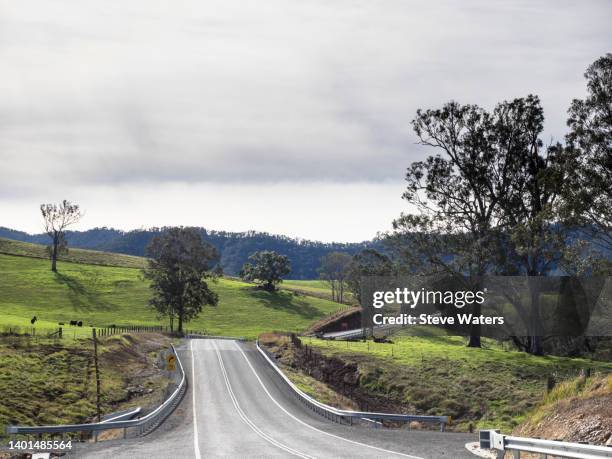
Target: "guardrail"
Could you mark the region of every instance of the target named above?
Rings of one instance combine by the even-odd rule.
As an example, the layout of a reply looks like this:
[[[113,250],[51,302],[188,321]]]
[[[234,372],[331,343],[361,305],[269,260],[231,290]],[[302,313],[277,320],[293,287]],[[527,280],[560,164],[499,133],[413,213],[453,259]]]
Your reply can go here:
[[[320,338],[327,339],[334,339],[345,340],[360,339],[364,337],[364,335],[368,337],[372,336],[372,332],[379,332],[392,331],[401,328],[401,326],[395,325],[381,325],[375,326],[371,330],[369,327],[343,331],[323,333]]]
[[[39,426],[21,426],[9,425],[6,429],[7,434],[45,434],[77,432],[98,432],[106,430],[123,429],[123,438],[127,437],[128,429],[131,429],[141,436],[150,433],[168,417],[179,403],[186,389],[187,383],[186,375],[181,361],[175,349],[171,344],[172,351],[177,358],[178,366],[180,373],[180,381],[176,388],[168,398],[159,406],[154,410],[141,418],[126,420],[118,420],[115,415],[112,419],[106,420],[98,423],[82,424]],[[121,417],[126,415],[124,412]]]
[[[135,407],[137,408],[122,411],[113,413],[102,417],[101,423],[106,423],[114,421],[124,420],[131,419],[142,411],[141,407]]]
[[[481,449],[492,449],[497,450],[497,459],[503,459],[507,450],[513,452],[513,459],[520,459],[521,452],[533,454],[539,454],[541,459],[545,459],[549,457],[562,458],[591,459],[612,458],[612,447],[600,446],[586,444],[529,438],[523,437],[516,437],[502,434],[495,430],[481,430],[479,433],[479,443]]]
[[[256,346],[258,351],[290,388],[299,400],[303,403],[310,409],[324,417],[338,423],[344,423],[352,425],[355,420],[367,422],[382,422],[383,420],[401,422],[408,422],[415,421],[429,423],[439,423],[441,432],[445,430],[446,425],[451,423],[451,418],[448,416],[436,416],[414,415],[353,411],[338,409],[322,403],[311,397],[298,388],[282,371],[266,350],[259,346],[259,342],[257,339]]]

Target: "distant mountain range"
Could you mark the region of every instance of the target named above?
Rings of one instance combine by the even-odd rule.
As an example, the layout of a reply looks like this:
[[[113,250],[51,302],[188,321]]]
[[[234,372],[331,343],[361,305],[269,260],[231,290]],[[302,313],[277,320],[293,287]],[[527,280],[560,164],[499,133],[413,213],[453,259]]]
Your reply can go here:
[[[210,243],[218,249],[221,255],[221,263],[226,274],[236,276],[251,253],[261,250],[273,250],[289,257],[292,266],[291,279],[314,279],[319,277],[317,272],[321,257],[333,251],[341,251],[352,255],[366,248],[380,248],[381,243],[375,240],[358,243],[325,243],[291,238],[284,236],[252,231],[240,233],[207,230],[203,228],[196,228],[204,240]],[[67,231],[66,236],[69,247],[82,248],[141,256],[145,256],[146,248],[153,237],[163,232],[165,228],[155,228],[125,232],[111,228],[102,227],[83,231]],[[45,234],[32,234],[0,226],[0,237],[38,244],[49,244],[49,237]]]

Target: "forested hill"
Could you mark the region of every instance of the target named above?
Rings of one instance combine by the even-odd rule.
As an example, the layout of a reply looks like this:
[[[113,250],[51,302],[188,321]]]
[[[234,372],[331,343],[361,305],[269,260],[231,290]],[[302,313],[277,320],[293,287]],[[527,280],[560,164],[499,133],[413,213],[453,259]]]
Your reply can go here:
[[[225,274],[236,275],[250,254],[259,250],[272,250],[290,257],[292,268],[291,279],[311,279],[318,278],[317,270],[322,256],[332,251],[340,251],[353,254],[367,247],[377,247],[381,244],[375,240],[361,243],[326,243],[295,239],[284,236],[251,231],[242,233],[237,233],[218,231],[210,231],[203,228],[197,228],[204,239],[216,247],[221,252],[221,261]],[[110,228],[95,228],[85,231],[68,231],[66,235],[69,247],[83,248],[141,256],[145,256],[145,250],[152,237],[163,232],[163,227],[125,232]],[[30,234],[0,226],[0,237],[27,242],[42,244],[49,244],[49,238],[44,234]]]

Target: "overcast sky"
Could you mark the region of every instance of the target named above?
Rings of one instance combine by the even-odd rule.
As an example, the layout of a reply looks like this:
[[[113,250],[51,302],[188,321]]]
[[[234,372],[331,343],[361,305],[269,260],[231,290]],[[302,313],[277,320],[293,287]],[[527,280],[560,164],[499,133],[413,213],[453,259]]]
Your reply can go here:
[[[417,108],[437,108],[450,99],[492,107],[495,102],[534,93],[540,95],[547,115],[546,139],[564,137],[567,108],[572,98],[585,95],[583,72],[590,62],[612,49],[612,1],[536,0],[514,1],[469,0],[427,1],[393,0],[226,0],[157,2],[150,0],[46,1],[0,0],[0,225],[33,232],[43,229],[37,205],[66,198],[82,205],[86,213],[78,229],[107,225],[123,229],[168,225],[193,225],[236,231],[253,229],[324,241],[358,241],[372,238],[407,208],[401,199],[405,167],[431,153],[419,146],[409,124]]]

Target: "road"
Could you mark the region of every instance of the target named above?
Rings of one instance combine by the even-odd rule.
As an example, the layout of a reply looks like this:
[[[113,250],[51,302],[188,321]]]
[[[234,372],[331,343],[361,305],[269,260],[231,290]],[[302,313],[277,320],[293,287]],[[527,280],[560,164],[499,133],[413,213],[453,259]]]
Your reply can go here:
[[[333,423],[309,411],[292,396],[288,388],[274,372],[252,345],[229,340],[192,340],[179,353],[190,381],[190,386],[177,410],[161,427],[147,437],[122,441],[116,440],[91,444],[73,453],[75,457],[94,458],[241,458],[254,457],[265,458],[288,457],[315,458],[475,458],[464,447],[465,443],[476,440],[473,435],[424,431],[367,428],[362,426],[346,426]]]

